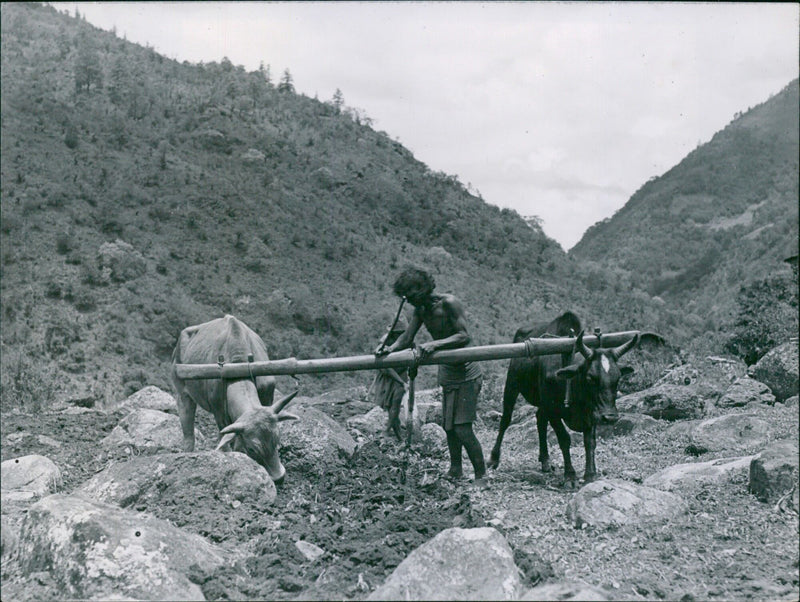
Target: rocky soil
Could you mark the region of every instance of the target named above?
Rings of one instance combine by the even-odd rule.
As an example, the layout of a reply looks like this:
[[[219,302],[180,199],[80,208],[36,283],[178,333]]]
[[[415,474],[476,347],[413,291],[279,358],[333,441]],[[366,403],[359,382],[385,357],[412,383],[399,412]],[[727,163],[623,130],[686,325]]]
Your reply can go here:
[[[750,463],[776,442],[784,446],[759,465],[768,474],[776,453],[797,463],[798,407],[796,396],[780,404],[757,396],[741,406],[715,405],[724,396],[726,385],[701,392],[699,417],[670,421],[629,413],[598,442],[597,460],[602,480],[576,492],[561,488],[561,454],[551,438],[552,473],[540,472],[534,415],[520,403],[505,440],[500,468],[490,474],[488,490],[477,489],[470,481],[445,480],[446,452],[438,427],[426,424],[425,410],[418,412],[418,442],[409,453],[395,440],[380,433],[383,418],[363,400],[363,390],[331,392],[319,398],[295,400],[301,416],[323,414],[357,442],[354,453],[331,453],[328,460],[311,462],[298,445],[298,435],[286,432],[282,456],[288,475],[274,497],[235,493],[246,488],[229,476],[186,478],[180,487],[155,487],[119,503],[144,518],[154,517],[203,540],[229,561],[186,571],[186,579],[207,599],[363,599],[386,594],[402,561],[447,529],[492,527],[507,543],[519,572],[511,597],[533,599],[604,599],[735,600],[798,599],[797,469],[789,467],[788,491],[751,493]],[[61,476],[49,489],[60,494],[76,493],[110,467],[147,460],[150,453],[166,454],[133,444],[101,442],[128,416],[146,404],[141,400],[109,409],[59,407],[33,415],[21,412],[3,413],[0,437],[5,474],[6,461],[36,453],[53,460]],[[34,500],[13,499],[3,484],[3,598],[27,601],[68,598],[61,573],[22,559],[26,514]],[[487,388],[475,428],[487,455],[494,441],[501,402],[499,389]],[[725,443],[712,451],[699,445],[711,419],[729,415],[739,433],[718,438]],[[198,411],[202,451],[212,451],[217,431],[209,415]],[[573,435],[573,464],[582,472],[583,450],[579,435]],[[444,563],[442,571],[464,570]],[[175,452],[181,436],[174,431]],[[658,509],[666,498],[669,508]]]

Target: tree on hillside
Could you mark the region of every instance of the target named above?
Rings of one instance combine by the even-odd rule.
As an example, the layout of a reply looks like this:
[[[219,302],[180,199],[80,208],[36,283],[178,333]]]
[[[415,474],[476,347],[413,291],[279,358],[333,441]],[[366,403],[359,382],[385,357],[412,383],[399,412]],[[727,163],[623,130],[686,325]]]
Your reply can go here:
[[[344,99],[341,91],[338,87],[334,94],[332,99],[332,103],[338,114],[344,105]]]
[[[103,78],[103,73],[98,52],[89,40],[84,35],[79,39],[78,46],[78,51],[74,69],[75,87],[77,92],[88,91],[94,85],[96,89],[102,88]]]
[[[290,92],[294,94],[295,90],[292,77],[290,72],[288,68],[286,68],[278,86],[278,91],[283,92]]]

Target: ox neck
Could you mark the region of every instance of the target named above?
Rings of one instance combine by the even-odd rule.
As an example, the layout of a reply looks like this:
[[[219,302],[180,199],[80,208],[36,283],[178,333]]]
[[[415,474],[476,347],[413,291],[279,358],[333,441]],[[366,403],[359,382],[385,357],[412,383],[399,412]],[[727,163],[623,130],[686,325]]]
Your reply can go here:
[[[247,379],[224,380],[225,400],[225,409],[229,423],[233,423],[247,411],[260,407],[260,404],[256,387],[252,381]]]

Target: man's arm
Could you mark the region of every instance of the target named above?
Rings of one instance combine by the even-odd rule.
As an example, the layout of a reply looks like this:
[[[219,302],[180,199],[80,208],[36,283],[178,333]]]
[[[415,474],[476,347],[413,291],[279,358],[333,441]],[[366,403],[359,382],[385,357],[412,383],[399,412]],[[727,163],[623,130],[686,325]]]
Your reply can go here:
[[[410,347],[412,342],[422,323],[418,315],[418,312],[415,310],[407,328],[399,338],[391,345],[383,349],[384,353],[390,353]]]

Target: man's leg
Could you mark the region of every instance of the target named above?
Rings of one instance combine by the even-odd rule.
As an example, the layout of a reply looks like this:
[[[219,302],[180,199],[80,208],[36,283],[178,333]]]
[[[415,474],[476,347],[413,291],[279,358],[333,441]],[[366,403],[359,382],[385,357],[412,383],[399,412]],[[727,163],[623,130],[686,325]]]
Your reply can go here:
[[[454,430],[460,442],[464,447],[473,466],[475,482],[477,483],[485,477],[486,471],[484,457],[480,443],[475,435],[472,427],[472,423],[456,424]]]
[[[446,430],[447,442],[450,458],[450,468],[447,474],[448,477],[453,478],[463,478],[462,457],[462,443],[454,428],[453,430]]]

